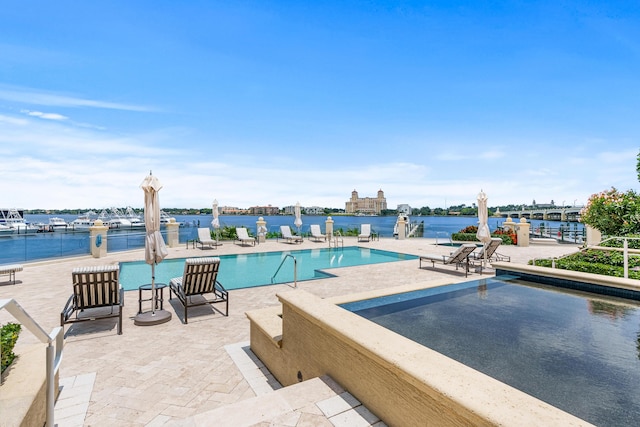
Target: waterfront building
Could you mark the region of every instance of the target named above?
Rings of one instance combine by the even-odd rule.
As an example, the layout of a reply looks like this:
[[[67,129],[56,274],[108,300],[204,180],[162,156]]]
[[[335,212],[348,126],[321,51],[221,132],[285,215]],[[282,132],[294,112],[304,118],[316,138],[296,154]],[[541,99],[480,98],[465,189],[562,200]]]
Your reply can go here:
[[[310,206],[312,207],[308,207],[304,208],[305,211],[307,215],[323,215],[325,211],[326,210],[322,207],[318,206]]]
[[[270,205],[266,206],[258,206],[250,207],[247,212],[251,215],[277,215],[281,212],[280,211],[279,207],[275,207]]]
[[[239,215],[246,214],[249,212],[245,209],[241,209],[237,207],[225,206],[221,206],[223,207],[219,207],[219,211],[220,215]]]
[[[348,214],[354,214],[358,213],[363,214],[380,214],[382,210],[387,210],[387,204],[384,192],[380,189],[375,198],[370,197],[360,198],[356,190],[352,191],[351,199],[345,203],[345,212]]]

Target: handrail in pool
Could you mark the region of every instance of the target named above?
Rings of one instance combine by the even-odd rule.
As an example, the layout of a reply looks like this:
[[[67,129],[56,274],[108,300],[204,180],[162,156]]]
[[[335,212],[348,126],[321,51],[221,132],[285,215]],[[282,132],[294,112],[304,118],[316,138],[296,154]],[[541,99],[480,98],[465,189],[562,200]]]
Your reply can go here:
[[[282,260],[278,268],[274,274],[271,279],[271,283],[273,284],[275,278],[283,265],[287,258],[291,257],[293,259],[294,265],[294,287],[297,288],[297,262],[296,258],[292,255],[290,254],[286,254],[284,258]]]

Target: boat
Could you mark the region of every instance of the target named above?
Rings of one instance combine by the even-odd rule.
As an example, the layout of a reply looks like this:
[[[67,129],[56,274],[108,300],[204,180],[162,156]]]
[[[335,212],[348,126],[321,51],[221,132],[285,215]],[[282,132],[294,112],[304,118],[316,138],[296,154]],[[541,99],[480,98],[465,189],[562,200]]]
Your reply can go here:
[[[132,209],[126,211],[129,213],[124,214],[117,208],[112,208],[108,210],[103,210],[99,217],[99,219],[103,220],[103,223],[109,227],[109,229],[120,230],[144,229],[145,225],[138,215],[135,214]]]
[[[13,229],[18,234],[30,234],[35,233],[39,231],[39,227],[29,223],[24,219],[23,215],[23,211],[13,208],[6,210],[0,210],[0,224],[4,225]]]
[[[70,226],[69,225],[63,218],[57,217],[50,217],[49,220],[48,225],[49,229],[55,230],[62,229],[66,229]]]
[[[0,237],[5,237],[13,235],[16,231],[15,229],[6,225],[2,224],[0,224]]]
[[[143,220],[141,215],[136,213],[131,207],[127,207],[125,212],[125,216],[131,223],[132,228],[145,228],[145,224]]]
[[[160,219],[160,223],[161,227],[162,227],[171,222],[171,218],[175,220],[175,218],[171,217],[165,212],[161,210],[160,212],[161,216]],[[179,226],[183,226],[184,224],[178,222]]]
[[[94,218],[98,215],[93,211],[88,211],[85,213],[80,215],[69,224],[70,229],[77,231],[88,231],[89,227],[93,226],[97,218]]]

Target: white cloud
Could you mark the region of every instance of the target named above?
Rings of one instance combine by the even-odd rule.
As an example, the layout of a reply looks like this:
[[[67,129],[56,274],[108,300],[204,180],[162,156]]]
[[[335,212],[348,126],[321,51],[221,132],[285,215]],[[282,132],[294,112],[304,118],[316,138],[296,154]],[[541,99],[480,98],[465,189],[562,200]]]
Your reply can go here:
[[[29,88],[15,87],[0,85],[0,99],[7,101],[31,105],[38,105],[74,108],[86,107],[93,108],[143,112],[158,111],[157,109],[152,107],[98,100],[93,100],[75,96],[45,91],[41,91]]]
[[[49,120],[66,120],[69,118],[65,116],[60,114],[54,113],[44,113],[39,111],[21,110],[21,112],[26,114],[30,116],[36,117]]]

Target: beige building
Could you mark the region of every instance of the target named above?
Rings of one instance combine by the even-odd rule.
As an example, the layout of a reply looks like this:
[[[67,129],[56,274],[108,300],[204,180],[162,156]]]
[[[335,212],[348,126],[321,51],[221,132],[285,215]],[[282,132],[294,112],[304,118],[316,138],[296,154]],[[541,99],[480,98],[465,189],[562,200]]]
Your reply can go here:
[[[248,211],[250,215],[277,215],[281,212],[279,208],[274,206],[269,205],[267,206],[259,206],[249,207]]]
[[[380,214],[382,210],[387,210],[387,203],[382,190],[379,190],[376,198],[366,197],[361,199],[358,195],[358,191],[354,190],[351,195],[351,199],[345,203],[345,210],[347,214],[353,214],[357,213],[366,214]]]

